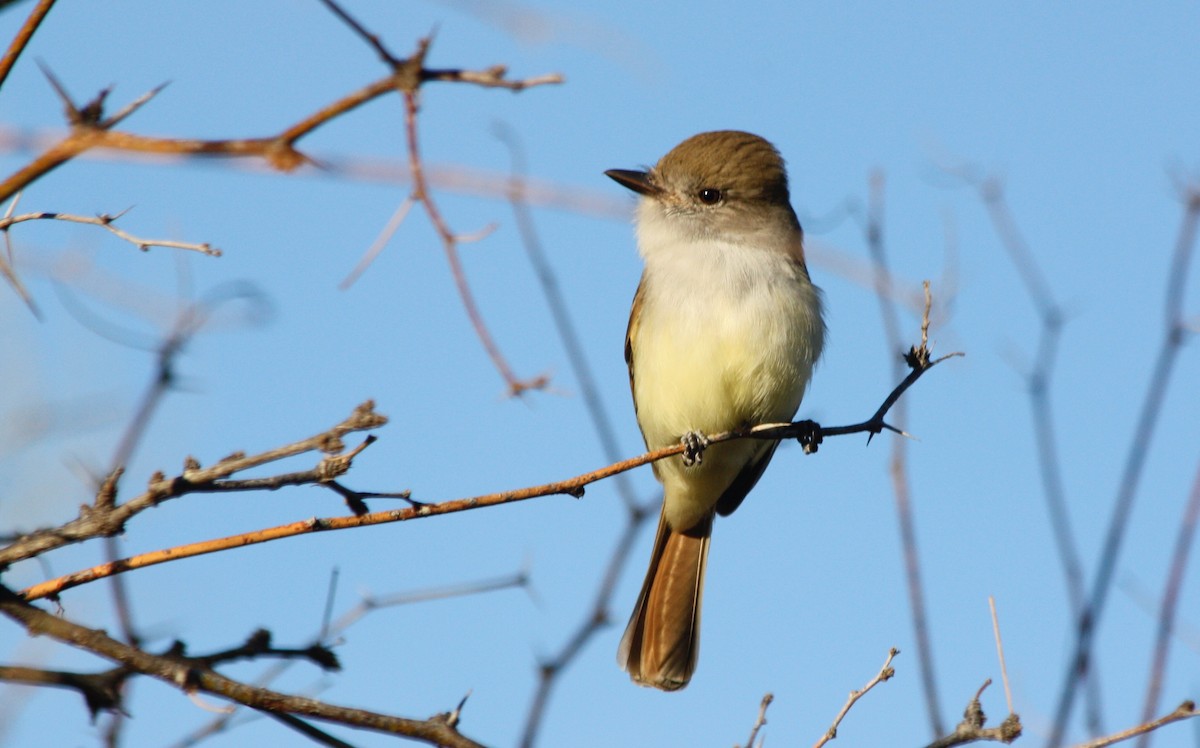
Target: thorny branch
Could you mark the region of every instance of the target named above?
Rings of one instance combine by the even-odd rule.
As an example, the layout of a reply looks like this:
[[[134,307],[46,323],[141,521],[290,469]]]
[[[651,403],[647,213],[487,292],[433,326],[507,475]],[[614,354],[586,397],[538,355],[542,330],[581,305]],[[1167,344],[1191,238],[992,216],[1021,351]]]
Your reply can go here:
[[[66,589],[131,570],[185,558],[310,533],[390,523],[442,515],[552,495],[583,496],[585,486],[645,464],[684,453],[687,448],[683,443],[662,448],[562,481],[431,504],[412,501],[411,507],[350,516],[310,519],[251,532],[145,553],[86,569],[35,585],[21,592],[26,601],[55,595]],[[102,512],[87,506],[79,518],[59,528],[39,531],[22,537],[9,548],[0,549],[0,565],[31,557],[65,544],[119,531],[133,514],[168,499],[200,491],[221,491],[221,482],[237,472],[288,456],[318,449],[332,453],[315,468],[315,485],[324,485],[349,469],[349,457],[338,453],[344,448],[340,438],[350,432],[376,428],[386,422],[369,401],[358,408],[351,418],[329,431],[295,444],[249,457],[238,453],[204,470],[194,462],[180,475],[169,480],[160,474],[153,477],[149,490],[129,501]],[[858,424],[827,428],[808,420],[785,424],[766,424],[708,435],[708,445],[744,438],[779,440],[797,438],[808,452],[814,452],[825,436],[859,433],[877,434],[886,429],[897,431],[885,422],[886,411],[924,372],[958,353],[932,359],[927,345],[914,346],[906,358],[913,371],[891,392],[873,416]]]

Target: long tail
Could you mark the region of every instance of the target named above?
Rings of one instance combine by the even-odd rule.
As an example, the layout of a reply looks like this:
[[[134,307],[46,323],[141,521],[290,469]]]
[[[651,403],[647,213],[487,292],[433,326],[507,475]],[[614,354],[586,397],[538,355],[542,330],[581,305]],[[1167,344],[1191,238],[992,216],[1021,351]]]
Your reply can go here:
[[[712,526],[712,515],[688,532],[677,532],[668,526],[661,514],[648,571],[636,605],[618,649],[617,662],[637,684],[669,691],[681,689],[688,684],[696,667],[699,648],[699,634],[702,594]]]

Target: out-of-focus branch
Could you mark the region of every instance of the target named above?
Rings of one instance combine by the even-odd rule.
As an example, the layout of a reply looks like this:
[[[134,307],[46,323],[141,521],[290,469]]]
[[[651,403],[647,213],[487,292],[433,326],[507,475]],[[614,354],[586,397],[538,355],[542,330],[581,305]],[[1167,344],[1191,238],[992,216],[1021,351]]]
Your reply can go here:
[[[1114,503],[1107,533],[1101,550],[1096,573],[1086,606],[1078,618],[1075,644],[1064,679],[1048,744],[1052,748],[1062,744],[1080,681],[1090,670],[1093,639],[1111,587],[1121,546],[1133,507],[1143,468],[1150,451],[1154,434],[1176,360],[1188,333],[1184,307],[1184,292],[1191,257],[1194,253],[1200,216],[1200,186],[1192,185],[1185,190],[1185,207],[1170,266],[1166,278],[1163,336],[1134,430]]]
[[[507,126],[495,125],[493,131],[509,150],[513,164],[513,172],[508,191],[509,200],[521,240],[546,299],[554,325],[580,389],[581,397],[591,420],[605,458],[613,463],[621,457],[615,430],[595,382],[595,378],[556,276],[544,250],[526,200],[527,186],[524,150],[518,135]],[[631,483],[624,473],[615,478],[616,489],[626,506],[632,508],[639,503]]]
[[[1189,554],[1200,517],[1200,468],[1194,479],[1189,499],[1179,526],[1169,571],[1166,579],[1159,613],[1157,630],[1147,685],[1142,718],[1143,722],[1149,722],[1157,711],[1166,670],[1168,655],[1174,633],[1176,614],[1181,590],[1188,563]],[[1137,744],[1139,748],[1144,748],[1150,744],[1150,731],[1141,735]]]
[[[903,440],[895,440],[892,445],[890,468],[898,523],[900,532],[906,583],[927,715],[934,737],[943,733],[943,726],[934,670],[932,650],[912,504],[912,495],[906,462],[907,446]],[[884,177],[880,171],[871,176],[866,227],[868,249],[877,271],[876,288],[888,349],[894,351],[902,347],[896,304],[884,293],[889,273],[883,235]],[[925,287],[926,304],[922,320],[922,347],[926,346],[931,302],[928,283]],[[899,376],[902,367],[898,359],[891,357],[893,376]],[[905,406],[901,403],[898,417],[902,424],[905,419]]]
[[[582,651],[584,646],[600,629],[609,624],[609,608],[614,590],[627,562],[639,531],[651,515],[649,507],[636,505],[628,509],[626,523],[616,542],[600,584],[583,620],[556,654],[540,662],[538,669],[539,678],[527,716],[519,745],[523,748],[530,748],[534,745],[551,694],[561,673]]]
[[[530,379],[519,379],[491,335],[468,283],[458,250],[460,238],[450,229],[433,198],[426,181],[418,143],[417,120],[418,105],[416,91],[404,91],[406,137],[413,184],[412,199],[422,204],[426,213],[440,238],[462,303],[480,342],[507,385],[509,395],[518,396],[529,390],[544,389],[550,380],[543,374]]]
[[[965,165],[943,167],[947,174],[976,191],[1004,251],[1016,271],[1040,321],[1040,330],[1032,368],[1023,373],[1028,393],[1035,443],[1034,453],[1038,462],[1043,492],[1059,562],[1064,575],[1071,616],[1078,620],[1085,607],[1084,575],[1077,542],[1070,518],[1059,453],[1054,405],[1051,392],[1066,315],[1053,294],[1050,283],[1020,229],[1006,198],[1002,180],[995,176],[985,176],[981,168]],[[1099,673],[1093,668],[1086,677],[1086,719],[1090,732],[1098,735],[1103,729]]]
[[[411,737],[434,745],[458,748],[479,748],[479,744],[457,732],[462,704],[450,713],[436,715],[425,720],[411,719],[334,705],[253,686],[229,678],[190,658],[167,655],[154,655],[111,638],[105,632],[86,628],[63,617],[50,614],[22,600],[8,589],[0,586],[0,613],[20,624],[32,633],[44,635],[87,651],[174,686],[187,693],[204,692],[270,713],[302,716],[384,733]]]
[[[1200,716],[1200,712],[1193,701],[1185,701],[1172,712],[1161,717],[1123,731],[1114,734],[1076,745],[1074,748],[1103,748],[1134,737],[1148,734],[1168,724]]]
[[[889,652],[885,662],[878,673],[861,689],[851,691],[848,698],[828,729],[814,744],[814,748],[820,748],[836,738],[838,728],[845,717],[858,700],[877,685],[892,678],[895,673],[894,669],[891,665],[892,660],[900,653],[899,649],[892,647]]]
[[[104,92],[89,104],[81,107],[64,97],[72,130],[25,166],[0,181],[0,201],[6,200],[34,181],[86,151],[94,149],[107,149],[163,155],[185,155],[261,159],[277,170],[290,171],[312,160],[296,149],[296,144],[304,137],[335,119],[385,94],[415,90],[426,81],[456,82],[517,91],[533,86],[561,83],[561,76],[548,75],[522,80],[508,80],[499,66],[482,71],[425,70],[421,66],[428,39],[419,42],[417,55],[401,61],[392,73],[336,100],[276,134],[259,137],[208,140],[152,137],[112,129],[122,120],[153,97],[157,90],[148,93],[112,117],[103,116]]]
[[[366,595],[356,604],[332,622],[325,621],[308,646],[326,648],[329,643],[336,642],[348,629],[371,613],[393,607],[456,597],[475,595],[514,587],[528,589],[529,575],[525,569],[514,574],[419,591],[376,596]],[[228,729],[237,710],[232,710],[221,715],[173,744],[173,748],[191,748],[204,739]],[[285,659],[275,664],[254,681],[254,685],[265,686],[273,682],[295,663],[296,659]]]
[[[97,673],[81,673],[16,666],[0,666],[0,681],[9,683],[43,687],[54,687],[74,690],[81,695],[93,719],[102,711],[118,711],[122,709],[121,689],[131,672],[123,667],[113,668]]]
[[[510,184],[509,197],[521,239],[547,301],[555,327],[575,377],[605,458],[612,462],[620,459],[616,435],[594,379],[593,373],[551,266],[544,253],[526,198],[526,186],[523,148],[517,136],[506,127],[496,126],[495,133],[509,149],[512,156],[514,173]],[[534,745],[551,694],[564,670],[579,654],[594,635],[610,622],[610,608],[613,592],[628,560],[638,533],[652,514],[648,502],[639,501],[626,473],[614,476],[617,491],[626,510],[626,522],[618,537],[592,602],[585,611],[583,618],[555,655],[541,659],[538,669],[539,677],[519,745],[530,748]]]
[[[479,340],[506,384],[510,395],[518,396],[529,390],[542,389],[548,384],[548,377],[542,375],[525,381],[517,377],[493,338],[467,282],[458,249],[463,238],[451,230],[434,199],[426,181],[417,132],[418,90],[426,80],[446,80],[509,88],[516,92],[532,85],[561,82],[560,76],[546,76],[539,80],[520,82],[505,81],[506,67],[497,65],[482,72],[458,70],[429,70],[423,65],[433,38],[426,37],[419,40],[415,53],[405,60],[395,56],[386,47],[379,36],[369,31],[334,0],[321,0],[324,4],[359,36],[372,47],[383,62],[391,68],[397,90],[404,98],[406,141],[413,192],[405,202],[420,203],[441,240],[461,301]],[[402,216],[408,212],[402,207],[397,213]],[[356,269],[352,277],[361,271]]]
[[[26,47],[34,34],[55,3],[55,0],[39,0],[0,60],[0,87],[2,87],[15,63]]]

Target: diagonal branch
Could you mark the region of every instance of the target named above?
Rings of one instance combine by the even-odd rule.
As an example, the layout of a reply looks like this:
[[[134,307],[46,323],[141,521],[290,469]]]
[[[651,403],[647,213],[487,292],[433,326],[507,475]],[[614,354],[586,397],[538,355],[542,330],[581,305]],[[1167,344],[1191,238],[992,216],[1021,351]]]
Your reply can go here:
[[[36,31],[55,3],[55,0],[39,0],[0,60],[0,87],[2,87],[8,75]]]
[[[378,525],[444,515],[552,495],[582,496],[587,485],[652,462],[684,453],[687,448],[683,443],[662,448],[568,479],[530,487],[429,504],[414,502],[411,507],[357,515],[309,519],[246,533],[159,550],[96,566],[29,587],[21,593],[24,599],[33,600],[54,595],[66,589],[139,568],[234,548],[317,532]],[[148,492],[114,509],[114,513],[136,507],[121,516],[121,523],[134,513],[164,500],[200,490],[221,491],[217,483],[238,471],[279,459],[278,455],[310,451],[333,433],[332,431],[289,446],[250,457],[235,455],[204,471],[196,467],[171,480],[157,475]],[[881,407],[874,416],[856,425],[825,428],[809,420],[785,424],[766,424],[708,435],[709,445],[744,438],[778,440],[794,438],[800,440],[807,452],[814,452],[825,436],[858,433],[878,434],[886,428],[886,407]],[[0,563],[35,556],[47,549],[120,529],[121,524],[86,525],[87,512],[82,518],[60,528],[45,530],[17,540],[17,550],[0,549]],[[909,357],[913,370],[884,401],[891,404],[925,372],[958,353],[931,360],[926,346],[915,346]],[[383,425],[368,402],[349,420],[334,428],[344,433]],[[336,477],[350,468],[347,455],[326,457]]]
[[[881,683],[891,679],[895,675],[895,671],[891,664],[893,659],[900,653],[899,649],[892,647],[889,652],[885,662],[878,673],[861,689],[851,691],[847,700],[824,735],[815,743],[813,748],[820,748],[837,737],[838,728],[845,717],[857,702],[869,691]]]
[[[1109,524],[1086,605],[1076,621],[1075,643],[1061,689],[1048,745],[1052,747],[1062,744],[1080,681],[1086,677],[1091,667],[1093,639],[1112,585],[1118,558],[1133,508],[1141,478],[1178,355],[1187,337],[1183,304],[1188,265],[1194,252],[1200,223],[1200,187],[1192,186],[1186,191],[1184,212],[1167,276],[1164,306],[1163,336],[1132,436],[1109,520]]]

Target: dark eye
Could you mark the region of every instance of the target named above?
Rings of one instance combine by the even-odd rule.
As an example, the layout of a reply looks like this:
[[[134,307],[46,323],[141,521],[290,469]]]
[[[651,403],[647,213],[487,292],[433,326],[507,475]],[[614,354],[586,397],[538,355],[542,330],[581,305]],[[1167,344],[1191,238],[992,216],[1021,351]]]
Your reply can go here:
[[[713,188],[705,188],[698,191],[698,196],[701,202],[707,205],[713,205],[719,202],[722,198],[722,193],[719,189]]]

